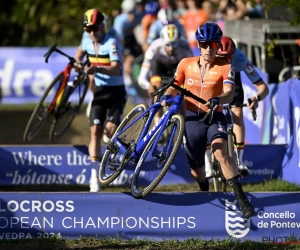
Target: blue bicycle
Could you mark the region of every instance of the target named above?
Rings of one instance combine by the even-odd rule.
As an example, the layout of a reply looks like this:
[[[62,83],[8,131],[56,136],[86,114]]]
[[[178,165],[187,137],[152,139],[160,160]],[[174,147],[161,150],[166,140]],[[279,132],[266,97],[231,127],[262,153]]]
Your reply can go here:
[[[174,158],[181,143],[184,131],[184,119],[180,113],[180,108],[185,96],[188,96],[205,105],[206,101],[194,95],[190,92],[174,84],[175,79],[165,78],[160,89],[150,95],[157,96],[157,102],[149,107],[143,104],[139,105],[132,109],[119,126],[107,146],[100,165],[99,174],[99,179],[101,184],[108,184],[116,179],[130,162],[136,164],[135,170],[132,179],[131,187],[132,193],[135,198],[142,198],[149,194],[160,182],[168,170]],[[177,95],[166,100],[169,106],[157,124],[150,128],[155,115],[162,107],[159,99],[168,87],[172,87],[179,91]],[[162,144],[161,139],[165,130],[170,131],[168,140],[165,137]],[[208,119],[209,115],[208,113],[201,121]]]

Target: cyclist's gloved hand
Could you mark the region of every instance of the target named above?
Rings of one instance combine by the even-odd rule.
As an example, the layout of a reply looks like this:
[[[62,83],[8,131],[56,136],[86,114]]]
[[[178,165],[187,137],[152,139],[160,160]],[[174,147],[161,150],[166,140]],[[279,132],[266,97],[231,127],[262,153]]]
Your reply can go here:
[[[165,101],[168,99],[174,97],[170,94],[166,95],[164,95],[160,97],[160,101],[162,106],[166,106],[169,104]]]
[[[248,108],[252,110],[252,111],[256,109],[257,107],[258,109],[258,99],[255,97],[251,97],[253,98],[248,98],[248,102],[247,104]]]
[[[210,98],[207,103],[206,105],[208,106],[210,111],[216,111],[219,107],[219,97],[212,97],[214,98]]]
[[[83,69],[83,65],[79,62],[74,62],[73,66],[76,72],[77,72]]]
[[[100,72],[101,68],[99,68],[95,66],[91,65],[92,66],[85,66],[85,69],[88,74],[94,74],[98,72]]]

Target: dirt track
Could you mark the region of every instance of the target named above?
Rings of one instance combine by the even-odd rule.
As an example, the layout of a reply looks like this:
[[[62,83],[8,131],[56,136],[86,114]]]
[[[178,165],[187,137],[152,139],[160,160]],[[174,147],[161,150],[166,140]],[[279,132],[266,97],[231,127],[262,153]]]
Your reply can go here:
[[[23,140],[23,134],[27,123],[32,112],[30,109],[22,110],[13,109],[13,110],[0,110],[0,145],[16,145],[25,144]],[[89,127],[86,115],[85,114],[85,109],[82,109],[81,113],[77,115],[72,124],[72,125],[66,132],[60,140],[58,144],[66,144],[87,145],[89,142],[90,133],[89,135]],[[30,144],[50,144],[48,137],[48,133],[51,123],[47,122],[37,136]]]

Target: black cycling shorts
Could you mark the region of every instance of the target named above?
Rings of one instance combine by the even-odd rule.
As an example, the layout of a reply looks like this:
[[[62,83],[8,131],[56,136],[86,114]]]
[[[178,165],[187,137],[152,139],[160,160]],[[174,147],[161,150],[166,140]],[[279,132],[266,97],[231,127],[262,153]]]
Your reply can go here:
[[[125,37],[124,40],[124,54],[127,55],[134,55],[132,56],[137,57],[144,53],[143,52],[141,47],[138,43],[134,35],[130,35],[132,36]]]
[[[92,103],[89,119],[90,126],[97,125],[104,126],[105,122],[109,121],[117,125],[119,125],[122,119],[123,112],[126,102],[127,96],[124,84],[123,86],[100,86],[102,87],[97,86],[95,87],[94,96]]]
[[[242,84],[241,79],[241,74],[240,72],[236,72],[235,77],[235,91],[233,101],[229,104],[234,105],[239,104],[243,104],[244,100],[244,93]]]
[[[213,140],[218,138],[222,138],[227,142],[227,136],[226,129],[227,125],[225,115],[221,112],[215,112],[211,124],[207,123],[209,122],[201,123],[198,121],[204,117],[205,113],[200,113],[188,110],[186,110],[185,127],[185,132],[183,142],[185,150],[189,165],[193,169],[197,169],[202,167],[205,163],[205,154],[207,142],[211,144]]]
[[[151,60],[150,71],[151,75],[153,76],[155,75],[167,77],[173,77],[176,71],[177,65],[179,64],[172,64],[166,65],[157,61],[158,60]]]

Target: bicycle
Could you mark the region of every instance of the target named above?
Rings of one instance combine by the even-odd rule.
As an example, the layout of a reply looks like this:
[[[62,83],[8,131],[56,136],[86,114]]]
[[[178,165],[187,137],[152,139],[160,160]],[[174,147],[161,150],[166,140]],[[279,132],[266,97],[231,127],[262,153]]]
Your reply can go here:
[[[136,198],[142,198],[149,194],[159,183],[168,170],[174,158],[181,143],[184,131],[184,118],[179,112],[181,104],[184,99],[184,96],[188,96],[205,105],[206,101],[194,95],[190,92],[174,84],[175,79],[173,79],[163,82],[162,86],[156,92],[149,94],[152,96],[157,96],[158,101],[168,87],[172,87],[180,92],[174,97],[168,98],[166,101],[170,106],[164,113],[158,123],[153,128],[149,130],[150,126],[155,115],[162,107],[159,101],[153,104],[149,107],[143,104],[136,106],[124,119],[117,129],[111,140],[107,145],[100,165],[99,174],[99,180],[101,184],[107,185],[116,179],[130,162],[136,164],[135,170],[133,174],[131,187],[132,195]],[[164,131],[171,126],[171,134],[169,140],[165,141],[163,145],[158,143],[163,135]],[[158,169],[158,174],[150,181],[145,180],[146,175],[153,175]],[[212,116],[207,113],[200,122],[203,122]],[[154,158],[146,163],[145,160],[149,153]],[[158,162],[154,168],[149,167],[156,159]]]
[[[53,142],[57,141],[70,125],[78,112],[83,102],[88,89],[88,78],[86,73],[82,70],[78,71],[73,81],[69,82],[72,67],[77,60],[58,49],[56,44],[51,46],[47,53],[44,55],[46,64],[49,58],[54,51],[68,58],[69,61],[65,69],[58,74],[50,84],[44,93],[34,110],[28,122],[24,132],[23,139],[26,142],[31,141],[37,134],[46,120],[50,120],[51,126],[49,133],[49,140]],[[78,90],[78,96],[76,99],[72,94],[76,94],[77,89]],[[89,61],[87,60],[83,66],[88,65]],[[72,95],[74,100],[70,100]]]
[[[233,128],[233,124],[231,114],[231,108],[243,107],[247,107],[247,104],[236,104],[232,105],[230,104],[227,104],[223,105],[223,110],[225,110],[225,114],[227,125],[227,138],[228,152],[229,156],[236,160],[237,164],[239,164],[239,157],[235,157],[235,155],[238,156],[237,149],[237,148],[233,146],[236,145],[236,136],[234,133]],[[226,180],[223,174],[219,163],[211,153],[213,165],[213,175],[212,175],[214,187],[215,192],[220,192],[218,191],[226,192],[227,187],[226,186]],[[255,108],[252,112],[252,116],[254,121],[255,121],[257,117],[256,111]],[[248,101],[249,105],[253,102],[252,101],[249,97]],[[242,178],[246,174],[241,172]]]

